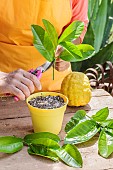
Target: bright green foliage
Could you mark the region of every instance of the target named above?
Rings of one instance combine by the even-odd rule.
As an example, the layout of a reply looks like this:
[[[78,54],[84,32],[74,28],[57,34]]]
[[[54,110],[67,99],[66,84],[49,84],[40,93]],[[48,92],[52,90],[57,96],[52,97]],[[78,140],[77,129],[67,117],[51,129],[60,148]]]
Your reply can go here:
[[[109,110],[107,106],[106,108],[99,110],[96,114],[92,116],[93,119],[98,122],[102,122],[106,120],[109,114]]]
[[[57,155],[55,153],[45,146],[41,145],[38,145],[30,144],[28,148],[28,153],[34,155],[36,155],[48,158],[54,161],[59,161],[59,159]]]
[[[108,119],[102,122],[101,123],[102,128],[103,127],[107,127],[112,129],[113,127],[112,128],[113,124],[113,119]]]
[[[83,30],[84,28],[84,23],[79,21],[74,21],[76,22],[71,23],[64,31],[60,37],[58,42],[60,43],[61,42],[65,42],[66,41],[70,42],[78,38]]]
[[[25,141],[25,143],[27,143],[29,147],[28,148],[28,153],[30,154],[37,155],[41,156],[46,157],[55,161],[58,161],[59,159],[59,158],[67,164],[67,165],[75,167],[81,167],[82,165],[82,158],[77,148],[71,145],[63,147],[62,147],[58,144],[59,140],[59,137],[56,135],[51,133],[45,132],[39,132],[41,133],[36,133],[28,135],[26,135],[24,139]]]
[[[34,39],[34,45],[39,51],[47,60],[51,62],[52,60],[53,62],[54,56],[53,57],[54,52],[54,47],[51,41],[49,36],[48,35],[48,34],[43,28],[39,26],[37,27],[36,25],[32,25],[32,31],[35,38]]]
[[[65,128],[65,132],[68,132],[75,126],[79,123],[84,121],[88,119],[88,117],[86,117],[86,112],[83,110],[78,110],[74,115],[69,121],[66,125]]]
[[[113,154],[113,129],[108,131],[104,129],[103,129],[100,134],[99,139],[98,146],[100,155],[106,158],[111,155],[112,152]]]
[[[42,145],[47,147],[48,148],[55,149],[59,149],[60,147],[60,146],[57,142],[53,140],[48,138],[42,138],[44,137],[40,138],[39,138],[32,141],[32,144],[37,145]]]
[[[97,123],[93,120],[85,120],[84,122],[80,122],[76,125],[68,132],[66,138],[65,136],[65,141],[64,141],[67,145],[67,143],[76,144],[88,141],[90,139],[100,130],[97,125]]]
[[[60,149],[56,150],[56,153],[59,158],[68,165],[72,167],[78,168],[82,167],[83,162],[82,159],[81,155],[76,146],[75,145],[67,144],[68,145],[63,145]]]
[[[28,145],[32,143],[32,141],[34,141],[35,139],[46,138],[44,139],[48,138],[53,140],[57,142],[60,142],[60,138],[56,135],[49,132],[42,132],[40,133],[35,133],[29,134],[24,137],[24,142]]]
[[[91,57],[87,59],[86,60],[75,63],[72,63],[72,68],[73,72],[75,70],[82,71],[84,72],[87,68],[92,67],[96,64],[103,64],[104,62],[109,60],[109,61],[113,62],[113,1],[111,0],[89,0],[89,5],[88,12],[89,22],[86,35],[85,36],[83,43],[86,44],[86,43],[92,45],[95,49],[95,53],[89,56]]]
[[[50,38],[52,43],[54,47],[54,49],[56,49],[58,42],[58,35],[53,25],[49,22],[43,19],[44,20],[42,20],[48,34],[49,38]]]
[[[113,152],[113,119],[107,119],[108,115],[109,115],[109,111],[107,107],[106,107],[96,112],[96,114],[91,117],[90,117],[86,115],[84,111],[81,110],[76,112],[75,114],[66,125],[65,130],[67,133],[66,138],[65,136],[64,142],[67,144],[76,144],[85,142],[92,138],[96,133],[100,132],[98,143],[98,147],[99,153],[101,156],[106,158],[112,154]],[[72,129],[71,127],[72,124]],[[86,118],[88,117],[88,119]]]
[[[61,147],[59,144],[60,140],[60,139],[58,135],[48,132],[38,132],[40,133],[35,133],[26,135],[24,138],[25,139],[17,138],[12,136],[6,137],[0,137],[0,152],[9,153],[14,153],[22,149],[23,145],[23,143],[28,145],[28,152],[29,154],[36,155],[48,158],[54,161],[59,161],[59,158],[65,163],[70,166],[75,167],[82,167],[83,161],[82,163],[82,158],[80,153],[76,147],[70,144]]]
[[[41,27],[38,25],[33,25],[31,26],[33,34],[34,40],[34,42],[33,43],[36,48],[47,60],[51,62],[51,61],[55,60],[55,52],[58,45],[61,45],[64,49],[64,50],[59,57],[64,60],[66,61],[75,62],[82,61],[89,57],[87,54],[88,53],[93,54],[91,53],[95,50],[94,49],[91,45],[88,45],[86,44],[79,47],[79,46],[73,44],[72,42],[78,38],[81,34],[84,28],[84,23],[80,21],[75,21],[70,24],[65,30],[62,34],[59,39],[55,28],[54,27],[50,22],[44,19],[42,20],[45,27],[45,30]]]
[[[0,137],[0,152],[9,153],[14,153],[22,149],[23,145],[23,140],[20,138],[19,138],[12,136],[3,136],[5,137]]]

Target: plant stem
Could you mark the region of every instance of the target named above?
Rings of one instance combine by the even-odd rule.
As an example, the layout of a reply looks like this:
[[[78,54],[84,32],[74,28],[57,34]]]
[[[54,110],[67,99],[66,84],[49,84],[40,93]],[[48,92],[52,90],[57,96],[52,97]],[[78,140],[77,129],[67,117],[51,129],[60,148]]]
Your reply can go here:
[[[55,76],[54,74],[55,64],[56,59],[53,64],[53,81]]]

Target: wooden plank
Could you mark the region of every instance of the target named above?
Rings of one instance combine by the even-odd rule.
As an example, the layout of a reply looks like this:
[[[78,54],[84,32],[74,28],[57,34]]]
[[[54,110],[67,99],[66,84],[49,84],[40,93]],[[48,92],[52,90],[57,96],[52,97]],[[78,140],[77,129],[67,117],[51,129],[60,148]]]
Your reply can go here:
[[[22,118],[18,118],[8,119],[0,120],[0,136],[11,136],[13,135],[19,137],[24,137],[26,134],[33,133],[33,129],[32,124],[31,117],[26,117]],[[74,112],[70,113],[68,113],[64,115],[63,123],[62,125],[62,129],[59,135],[61,137],[62,141],[65,135],[64,129],[66,124],[74,114],[76,112],[72,113]],[[95,110],[91,111],[92,110],[88,111],[87,110],[87,114],[90,116],[91,116],[97,112],[99,110]],[[109,109],[109,118],[113,118],[113,109]]]
[[[34,132],[33,131],[31,117],[27,117],[23,118],[18,118],[10,119],[0,120],[0,136],[14,136],[12,135],[20,137],[24,137],[26,134]]]
[[[25,135],[33,132],[33,129],[31,120],[29,112],[27,106],[25,102],[21,102],[15,103],[12,97],[5,102],[3,102],[0,106],[0,118],[1,116],[0,124],[0,136],[5,136],[14,135],[20,137],[24,137]],[[54,170],[74,170],[75,168],[70,167],[61,162],[54,163],[53,161],[37,156],[32,156],[27,153],[27,148],[25,145],[22,150],[17,153],[13,154],[6,154],[0,153],[0,169],[3,170],[27,170],[47,170],[45,169]],[[96,170],[94,169],[101,170],[113,170],[113,154],[108,158],[110,159],[105,159],[98,155],[98,145],[97,138],[98,140],[98,135],[94,137],[89,141],[82,144],[77,145],[77,146],[80,151],[82,155],[83,161],[83,166],[82,170]],[[84,107],[68,107],[65,114],[63,122],[62,129],[59,135],[61,139],[61,144],[62,146],[65,135],[64,129],[66,124],[74,114],[77,110],[85,109],[86,110],[88,115],[90,116],[94,114],[100,109],[104,107],[108,107],[110,112],[109,118],[113,118],[113,98],[106,92],[102,90],[97,90],[92,92],[93,96],[89,104]],[[77,170],[81,170],[82,169],[77,168]]]
[[[20,101],[18,102],[14,101],[14,98],[10,97],[2,101],[1,99],[0,104],[0,119],[12,118],[17,117],[21,117],[30,116],[27,105],[25,101]]]
[[[25,101],[21,101],[17,102],[13,100],[15,99],[12,97],[8,97],[6,98],[1,98],[0,101],[0,119],[14,118],[23,117],[29,117],[30,115],[30,113],[28,109],[27,105]],[[112,96],[111,98],[110,94],[105,91],[101,89],[96,89],[98,90],[93,90],[92,93],[92,98],[88,105],[81,107],[68,107],[66,111],[66,113],[74,112],[79,109],[83,109],[87,111],[91,110],[92,109],[100,109],[102,106],[104,102],[104,105],[109,107],[112,108],[113,108],[111,101],[112,101]],[[101,100],[101,96],[103,96],[102,98]],[[93,102],[93,106],[92,104]],[[91,104],[91,108],[90,106]]]
[[[111,96],[108,92],[103,89],[92,89],[92,94],[93,98],[95,95],[96,97],[99,96]]]
[[[5,169],[14,170],[21,170],[25,169],[30,170],[34,169],[35,170],[40,170],[40,169],[44,170],[48,169],[53,170],[51,169],[64,170],[74,170],[74,168],[69,167],[63,163],[61,162],[54,163],[53,161],[46,159],[42,157],[36,156],[32,156],[27,153],[27,147],[23,146],[25,147],[20,151],[17,153],[10,155],[11,154],[6,154],[0,153],[0,160],[1,170],[7,170]],[[77,145],[78,148],[82,155],[83,161],[83,166],[82,170],[87,170],[92,169],[90,170],[95,170],[95,168],[98,170],[102,170],[106,169],[106,170],[110,169],[112,170],[113,168],[113,159],[112,161],[113,155],[111,155],[109,159],[105,159],[98,155],[98,149],[97,137],[94,137],[89,141],[85,143]],[[1,134],[8,135],[14,135],[24,137],[25,134],[33,132],[32,131],[32,127],[31,122],[29,118],[17,118],[19,119],[14,119],[12,123],[11,119],[5,120],[3,120],[3,124],[5,124],[5,122],[9,124],[4,131],[0,130],[0,136]],[[66,122],[65,121],[68,121],[70,117],[66,116],[69,114],[67,114],[66,113],[65,118],[62,129],[63,132],[63,128]],[[60,136],[62,139],[63,141],[64,135],[62,131],[60,134]],[[2,124],[2,128],[4,129],[5,128]],[[77,170],[80,170],[78,167]],[[27,125],[26,123],[27,121]],[[1,126],[0,128],[1,130]]]
[[[12,155],[4,154],[0,154],[0,164],[1,170],[48,170],[81,170],[81,168],[73,168],[68,166],[61,162],[54,162],[48,159],[44,159],[43,157],[37,156],[32,156],[27,153],[27,147],[25,147],[20,151]],[[101,157],[98,155],[97,144],[97,139],[95,138],[87,144],[87,147],[83,145],[78,147],[82,155],[84,164],[82,170],[113,170],[113,159],[112,161],[113,154],[109,159],[105,159]]]

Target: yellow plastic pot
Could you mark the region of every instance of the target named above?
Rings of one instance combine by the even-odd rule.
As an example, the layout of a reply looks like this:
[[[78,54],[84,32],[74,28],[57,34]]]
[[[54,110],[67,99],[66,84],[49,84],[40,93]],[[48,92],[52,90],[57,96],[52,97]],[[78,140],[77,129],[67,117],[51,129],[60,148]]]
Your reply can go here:
[[[34,132],[50,132],[55,134],[59,134],[60,130],[61,130],[64,114],[65,111],[67,106],[68,100],[68,98],[62,94],[61,93],[51,92],[39,92],[34,94],[33,94],[28,97],[27,100],[27,104],[31,114],[32,121]],[[49,109],[42,109],[31,106],[28,102],[29,101],[33,98],[36,98],[38,96],[47,96],[49,95],[54,96],[58,96],[58,95],[64,99],[65,105],[59,108]]]

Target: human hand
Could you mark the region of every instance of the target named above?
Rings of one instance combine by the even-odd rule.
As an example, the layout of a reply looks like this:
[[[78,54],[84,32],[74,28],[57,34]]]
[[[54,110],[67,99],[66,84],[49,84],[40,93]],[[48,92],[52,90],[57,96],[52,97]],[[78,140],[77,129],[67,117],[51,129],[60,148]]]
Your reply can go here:
[[[25,100],[25,98],[27,98],[30,94],[34,92],[35,88],[35,87],[39,90],[41,90],[42,86],[41,88],[41,84],[40,82],[36,76],[28,72],[21,69],[19,69],[13,72],[9,73],[7,73],[3,74],[3,78],[1,75],[0,82],[0,93],[9,93],[13,94],[19,98],[21,100]]]
[[[58,45],[55,53],[56,60],[55,64],[55,68],[56,70],[62,72],[60,71],[64,71],[69,68],[70,64],[70,62],[65,61],[59,58],[60,53],[64,50],[63,49],[60,45]]]

